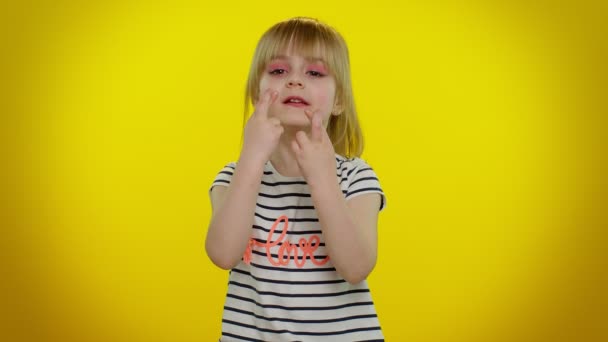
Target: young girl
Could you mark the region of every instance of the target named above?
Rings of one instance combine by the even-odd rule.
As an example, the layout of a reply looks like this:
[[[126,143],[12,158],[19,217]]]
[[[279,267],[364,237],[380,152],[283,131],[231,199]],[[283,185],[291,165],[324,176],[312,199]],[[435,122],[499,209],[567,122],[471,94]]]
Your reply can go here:
[[[222,341],[383,341],[383,336],[367,284],[365,280],[375,266],[377,255],[377,216],[386,203],[375,172],[360,157],[363,143],[352,94],[348,50],[343,38],[332,28],[314,19],[294,18],[277,24],[268,30],[258,43],[251,67],[247,86],[245,118],[250,100],[256,107],[245,126],[243,145],[238,163],[229,163],[217,176],[210,191],[213,212],[206,239],[206,250],[212,262],[223,269],[231,270],[222,323]]]

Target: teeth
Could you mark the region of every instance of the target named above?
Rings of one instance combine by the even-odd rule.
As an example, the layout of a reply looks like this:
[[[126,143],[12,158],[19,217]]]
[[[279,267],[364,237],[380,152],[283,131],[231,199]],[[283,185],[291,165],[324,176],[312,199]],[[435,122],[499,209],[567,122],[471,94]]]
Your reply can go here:
[[[303,102],[299,99],[290,99],[289,102],[294,103],[301,103]]]

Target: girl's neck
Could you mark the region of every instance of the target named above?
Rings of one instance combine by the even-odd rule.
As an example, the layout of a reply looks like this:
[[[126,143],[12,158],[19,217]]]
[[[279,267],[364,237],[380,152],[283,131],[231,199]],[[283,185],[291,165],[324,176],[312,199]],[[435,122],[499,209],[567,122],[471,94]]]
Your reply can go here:
[[[301,177],[302,175],[294,153],[292,147],[292,141],[294,141],[297,130],[291,130],[286,127],[284,132],[281,136],[280,140],[276,148],[270,157],[270,161],[277,172],[283,176],[288,177]]]

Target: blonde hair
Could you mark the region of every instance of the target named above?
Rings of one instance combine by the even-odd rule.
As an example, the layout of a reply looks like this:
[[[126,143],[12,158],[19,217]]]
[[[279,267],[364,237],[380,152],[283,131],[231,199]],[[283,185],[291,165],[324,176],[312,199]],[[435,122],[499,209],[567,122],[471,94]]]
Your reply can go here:
[[[260,82],[262,74],[270,61],[290,49],[298,52],[305,57],[317,57],[321,56],[327,65],[330,73],[336,80],[336,92],[335,96],[338,112],[330,116],[327,131],[334,147],[335,152],[348,158],[360,156],[363,150],[364,142],[355,107],[351,82],[349,57],[347,45],[341,35],[333,28],[313,18],[297,17],[277,23],[264,33],[257,45],[252,62],[246,87],[245,102],[244,125],[247,121],[250,109],[250,105],[254,105],[260,94]]]

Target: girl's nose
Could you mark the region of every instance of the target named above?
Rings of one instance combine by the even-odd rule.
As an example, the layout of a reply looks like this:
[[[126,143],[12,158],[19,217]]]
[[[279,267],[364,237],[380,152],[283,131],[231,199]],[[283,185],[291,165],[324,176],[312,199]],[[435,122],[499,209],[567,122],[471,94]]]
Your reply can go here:
[[[294,79],[289,79],[286,85],[289,88],[303,88],[304,86],[302,82],[298,80]]]

